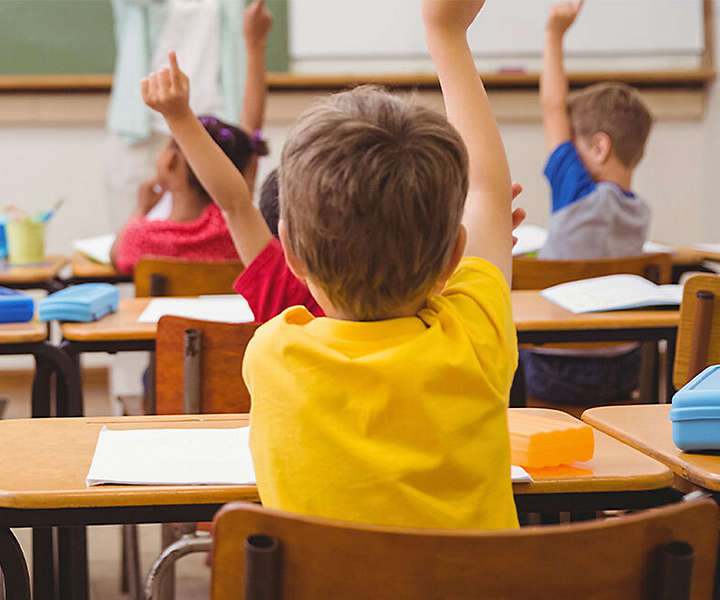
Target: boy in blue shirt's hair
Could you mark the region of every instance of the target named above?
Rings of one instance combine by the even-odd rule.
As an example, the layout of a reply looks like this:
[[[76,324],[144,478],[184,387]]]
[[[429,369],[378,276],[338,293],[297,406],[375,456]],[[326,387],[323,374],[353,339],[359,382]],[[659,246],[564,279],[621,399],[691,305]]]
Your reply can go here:
[[[642,157],[653,119],[636,91],[627,85],[611,82],[592,85],[569,98],[567,77],[563,65],[563,37],[582,8],[583,1],[554,3],[545,29],[543,63],[540,88],[543,123],[549,157],[545,170],[552,192],[552,212],[547,243],[538,255],[540,259],[571,260],[620,257],[642,254],[650,216],[646,203],[631,191],[633,172]],[[640,355],[637,345],[622,345],[581,352],[549,349],[523,353],[529,395],[547,401],[563,404],[592,404],[626,400],[636,386]]]

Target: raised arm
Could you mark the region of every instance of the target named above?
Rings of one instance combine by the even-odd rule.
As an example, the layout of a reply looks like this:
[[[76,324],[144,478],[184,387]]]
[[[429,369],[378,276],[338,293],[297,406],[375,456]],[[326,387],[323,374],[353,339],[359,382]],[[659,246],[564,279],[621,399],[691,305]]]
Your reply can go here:
[[[142,95],[146,104],[163,115],[174,138],[194,172],[213,200],[223,211],[240,258],[246,266],[251,263],[262,251],[273,237],[260,212],[253,206],[251,193],[243,176],[212,138],[193,113],[189,105],[189,82],[187,76],[180,70],[175,53],[170,52],[170,67],[152,74],[142,81]]]
[[[545,134],[547,151],[551,152],[560,144],[571,139],[571,125],[567,109],[569,85],[563,62],[563,39],[565,33],[575,20],[582,7],[583,0],[571,2],[564,2],[552,5],[544,35],[543,66],[540,79],[540,96],[542,111],[542,117]]]
[[[244,16],[243,30],[246,47],[247,63],[243,109],[241,121],[244,128],[251,134],[263,128],[267,93],[266,70],[267,36],[273,24],[273,16],[265,9],[265,0],[257,0],[246,8]],[[249,189],[253,191],[257,167],[257,156],[254,155],[245,171],[245,176]]]
[[[484,0],[423,0],[423,16],[427,42],[438,73],[448,118],[463,138],[469,154],[469,190],[463,222],[467,230],[468,238],[465,254],[485,258],[497,266],[509,282],[511,278],[512,260],[511,180],[503,144],[483,85],[467,42],[466,31],[484,4]]]

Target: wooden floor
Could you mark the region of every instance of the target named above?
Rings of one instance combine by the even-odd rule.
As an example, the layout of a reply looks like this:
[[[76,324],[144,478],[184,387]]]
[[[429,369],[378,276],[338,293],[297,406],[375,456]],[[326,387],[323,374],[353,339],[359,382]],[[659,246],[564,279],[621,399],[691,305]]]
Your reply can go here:
[[[88,546],[91,600],[125,600],[128,596],[120,594],[120,528],[116,526],[88,527]],[[209,597],[209,568],[205,562],[205,555],[196,554],[182,559],[178,564],[178,583],[176,600],[204,599]],[[8,399],[5,418],[22,418],[30,416],[30,394],[32,374],[26,371],[21,372],[3,371],[0,375],[0,396]],[[85,414],[89,416],[104,416],[113,413],[108,391],[108,373],[104,368],[84,371],[83,380],[85,395]],[[147,572],[152,562],[160,552],[160,527],[155,525],[142,525],[140,529],[143,572]],[[16,530],[27,557],[31,556],[30,530]]]

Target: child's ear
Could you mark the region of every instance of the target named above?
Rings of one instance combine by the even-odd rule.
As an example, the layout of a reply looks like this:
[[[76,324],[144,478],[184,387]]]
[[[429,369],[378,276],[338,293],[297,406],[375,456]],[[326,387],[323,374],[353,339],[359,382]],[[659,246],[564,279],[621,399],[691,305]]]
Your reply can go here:
[[[613,150],[612,142],[609,136],[604,132],[598,132],[593,135],[591,142],[593,153],[598,163],[601,164],[605,164],[612,154]]]
[[[285,259],[291,271],[296,278],[305,282],[307,277],[307,273],[304,266],[291,249],[288,238],[288,234],[286,221],[283,219],[278,220],[278,232],[280,241],[285,255]]]

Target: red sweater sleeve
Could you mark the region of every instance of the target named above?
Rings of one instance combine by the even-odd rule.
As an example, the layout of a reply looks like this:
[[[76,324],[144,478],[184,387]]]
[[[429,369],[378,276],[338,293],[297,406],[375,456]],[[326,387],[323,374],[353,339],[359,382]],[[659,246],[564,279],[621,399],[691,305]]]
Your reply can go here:
[[[294,276],[286,262],[282,247],[278,239],[273,239],[257,257],[239,276],[234,285],[235,291],[245,297],[254,313],[256,322],[265,322],[279,314],[288,307],[299,305],[305,306],[315,316],[324,316],[323,311],[312,296],[306,285]]]

